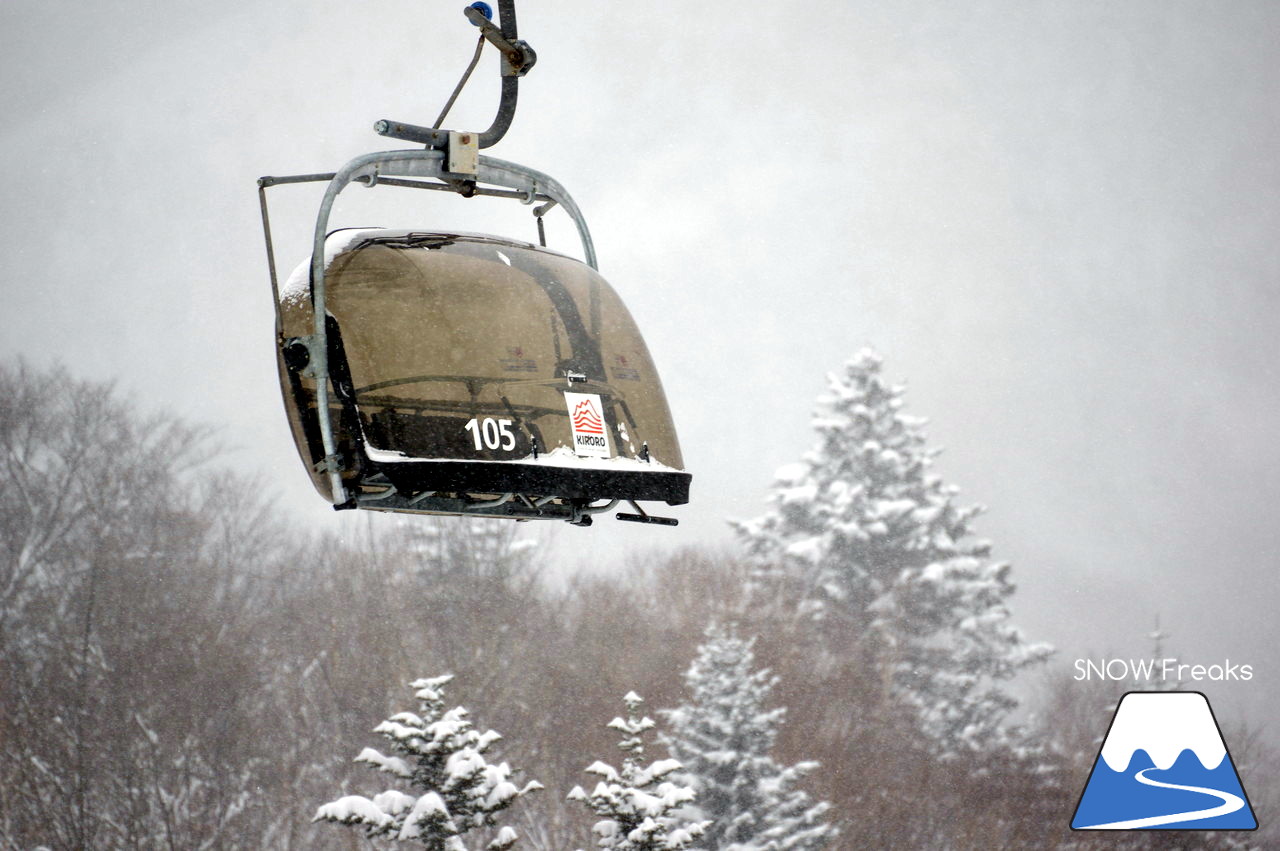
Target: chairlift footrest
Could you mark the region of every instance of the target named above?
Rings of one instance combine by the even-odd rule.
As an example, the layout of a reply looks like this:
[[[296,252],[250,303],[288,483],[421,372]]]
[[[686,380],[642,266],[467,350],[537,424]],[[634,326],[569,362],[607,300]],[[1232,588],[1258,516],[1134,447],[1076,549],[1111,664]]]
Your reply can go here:
[[[662,517],[645,514],[636,514],[619,512],[614,515],[618,520],[650,524],[669,526],[677,526],[679,521],[675,518]]]

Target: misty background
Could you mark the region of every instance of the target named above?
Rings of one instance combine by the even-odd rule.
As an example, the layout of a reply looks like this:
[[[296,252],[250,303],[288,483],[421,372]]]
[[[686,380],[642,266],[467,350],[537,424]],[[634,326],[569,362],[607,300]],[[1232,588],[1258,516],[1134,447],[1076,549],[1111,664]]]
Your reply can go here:
[[[1265,2],[703,3],[694,5],[521,3],[520,34],[538,51],[511,133],[489,153],[543,170],[565,183],[591,223],[603,273],[628,303],[660,368],[694,484],[676,530],[600,521],[591,529],[537,527],[564,563],[606,572],[636,548],[733,544],[726,520],[760,514],[774,471],[811,447],[810,413],[826,373],[868,343],[885,357],[885,374],[908,384],[908,412],[928,417],[943,476],[991,510],[975,525],[1015,567],[1015,620],[1032,637],[1058,646],[1057,670],[1084,654],[1147,655],[1156,614],[1171,635],[1164,649],[1188,663],[1250,663],[1255,679],[1232,687],[1200,682],[1220,712],[1264,722],[1279,699],[1277,603],[1280,393],[1274,347],[1280,332],[1280,165],[1279,7]],[[287,433],[274,366],[273,316],[254,182],[259,175],[331,171],[361,152],[397,147],[370,129],[382,117],[429,125],[470,57],[476,35],[456,2],[133,2],[123,7],[11,0],[0,7],[0,146],[11,171],[0,213],[0,278],[6,310],[0,357],[64,363],[77,377],[116,380],[144,410],[163,410],[215,428],[235,464],[260,473],[282,513],[313,529],[353,529],[367,518],[333,513],[312,490]],[[335,223],[456,228],[534,238],[532,216],[519,205],[352,187]],[[270,190],[282,275],[305,257],[319,187]],[[499,85],[491,51],[446,123],[475,130],[489,126]],[[577,251],[567,219],[548,220],[553,246]]]

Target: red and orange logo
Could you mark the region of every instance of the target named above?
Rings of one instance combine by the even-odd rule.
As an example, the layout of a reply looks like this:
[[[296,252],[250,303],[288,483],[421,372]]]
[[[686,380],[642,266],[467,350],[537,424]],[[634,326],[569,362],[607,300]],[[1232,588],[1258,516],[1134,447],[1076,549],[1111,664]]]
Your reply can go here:
[[[591,434],[604,434],[603,420],[593,404],[591,398],[584,398],[577,404],[572,413],[573,428],[577,432]]]

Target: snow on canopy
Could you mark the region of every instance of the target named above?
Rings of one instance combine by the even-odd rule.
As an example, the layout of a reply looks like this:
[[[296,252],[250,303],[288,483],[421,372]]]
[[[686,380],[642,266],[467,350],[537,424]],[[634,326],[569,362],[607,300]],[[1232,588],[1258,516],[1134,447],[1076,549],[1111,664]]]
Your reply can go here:
[[[337,257],[356,243],[369,237],[378,235],[383,229],[341,229],[327,235],[324,246],[324,267],[326,271]],[[297,265],[279,289],[279,300],[282,302],[299,300],[309,295],[310,291],[312,262],[309,257]]]

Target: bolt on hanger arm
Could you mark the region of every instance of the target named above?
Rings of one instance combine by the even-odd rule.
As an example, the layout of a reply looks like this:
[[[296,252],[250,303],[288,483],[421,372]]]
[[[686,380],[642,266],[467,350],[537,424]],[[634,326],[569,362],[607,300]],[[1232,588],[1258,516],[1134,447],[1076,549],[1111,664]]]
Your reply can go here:
[[[502,85],[499,107],[491,126],[479,135],[478,145],[481,149],[491,147],[503,138],[513,121],[518,99],[518,82],[536,62],[536,54],[529,44],[517,38],[517,27],[513,0],[498,0],[500,26],[496,26],[488,19],[491,12],[485,2],[474,3],[464,9],[464,14],[471,23],[480,28],[483,37],[498,49],[502,57],[501,73]],[[387,137],[424,145],[429,148],[447,148],[449,141],[449,131],[436,127],[429,128],[390,120],[380,120],[374,126],[375,132]]]

